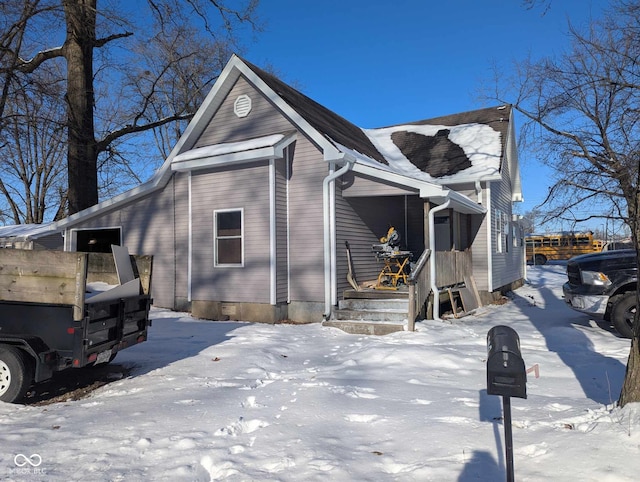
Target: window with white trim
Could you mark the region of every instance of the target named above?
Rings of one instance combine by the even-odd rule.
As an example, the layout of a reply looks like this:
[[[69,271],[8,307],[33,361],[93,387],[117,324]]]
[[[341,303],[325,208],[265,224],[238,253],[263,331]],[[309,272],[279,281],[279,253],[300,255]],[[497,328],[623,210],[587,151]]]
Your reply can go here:
[[[224,210],[214,211],[214,262],[215,266],[243,266],[243,209],[232,209],[230,210]]]
[[[510,235],[509,219],[507,215],[503,213],[503,228],[504,240],[504,244],[503,244],[505,252],[509,252],[509,233]]]
[[[494,224],[495,230],[494,230],[496,242],[496,253],[503,253],[503,224],[502,213],[500,209],[495,209],[494,214]]]

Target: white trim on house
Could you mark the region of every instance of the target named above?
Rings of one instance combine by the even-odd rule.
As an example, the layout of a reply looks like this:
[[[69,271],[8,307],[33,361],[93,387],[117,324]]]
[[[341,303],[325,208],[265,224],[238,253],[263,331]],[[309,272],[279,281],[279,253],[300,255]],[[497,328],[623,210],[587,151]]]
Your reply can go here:
[[[269,242],[270,250],[270,301],[271,305],[276,305],[277,301],[277,247],[276,202],[276,180],[275,159],[271,158],[269,162],[269,218],[270,216],[269,224],[270,238]]]
[[[451,199],[451,208],[465,214],[483,214],[487,211],[485,207],[475,202],[466,196],[443,186],[425,181],[410,178],[402,175],[363,164],[356,161],[352,169],[355,172],[419,190],[419,194],[421,198],[432,200],[435,204],[440,204],[444,203],[446,199]]]
[[[486,182],[486,202],[487,216],[486,220],[487,226],[487,282],[488,290],[491,291],[494,289],[493,284],[493,241],[494,237],[493,232],[493,225],[494,221],[492,213],[491,190],[491,182]]]
[[[236,208],[214,209],[213,212],[213,267],[218,268],[245,268],[245,238],[246,234],[245,229],[245,216],[243,207]],[[217,229],[217,214],[222,213],[233,213],[238,211],[240,214],[240,235],[235,237],[239,237],[241,245],[240,250],[240,256],[241,258],[240,263],[220,263],[218,260],[218,238],[219,240]]]
[[[187,271],[187,301],[192,302],[192,286],[193,264],[193,233],[192,210],[192,175],[190,172],[188,175],[188,249],[187,264],[188,262]]]
[[[68,230],[68,236],[65,236],[64,243],[65,248],[69,251],[77,251],[77,233],[81,231],[93,231],[118,230],[120,239],[119,240],[120,245],[122,245],[123,239],[123,230],[121,225],[115,226],[86,227],[80,228],[72,228]]]
[[[246,162],[252,162],[277,158],[282,158],[284,149],[295,140],[296,134],[278,134],[248,140],[240,142],[223,143],[194,149],[184,152],[176,156],[171,164],[171,170],[179,172],[190,171],[215,167],[219,167]]]
[[[286,233],[287,255],[286,259],[287,261],[287,303],[291,303],[291,234],[290,215],[291,217],[290,208],[290,180],[291,174],[292,152],[291,147],[289,145],[284,149],[286,154],[284,158],[286,163],[285,165],[286,181]]]

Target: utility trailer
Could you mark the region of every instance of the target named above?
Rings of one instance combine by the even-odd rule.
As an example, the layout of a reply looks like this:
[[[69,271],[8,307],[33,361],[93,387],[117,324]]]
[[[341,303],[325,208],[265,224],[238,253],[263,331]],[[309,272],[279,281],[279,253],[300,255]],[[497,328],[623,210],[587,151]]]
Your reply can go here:
[[[38,250],[0,249],[0,401],[16,402],[21,400],[31,385],[50,379],[55,372],[110,362],[120,350],[145,341],[151,322],[149,318],[152,263],[152,256],[130,256],[126,247],[112,246],[113,254]]]

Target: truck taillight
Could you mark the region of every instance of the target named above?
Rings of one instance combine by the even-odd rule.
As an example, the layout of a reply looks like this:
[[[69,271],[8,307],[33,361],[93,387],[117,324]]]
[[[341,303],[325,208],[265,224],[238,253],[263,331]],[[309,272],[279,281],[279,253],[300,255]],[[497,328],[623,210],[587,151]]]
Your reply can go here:
[[[88,363],[95,362],[97,358],[97,353],[93,353],[88,357],[87,361]]]
[[[141,335],[136,339],[137,343],[141,343],[145,341],[146,339],[147,338],[143,335]]]
[[[73,327],[69,327],[68,329],[67,327],[67,333],[71,335],[73,335],[75,333],[75,329]]]

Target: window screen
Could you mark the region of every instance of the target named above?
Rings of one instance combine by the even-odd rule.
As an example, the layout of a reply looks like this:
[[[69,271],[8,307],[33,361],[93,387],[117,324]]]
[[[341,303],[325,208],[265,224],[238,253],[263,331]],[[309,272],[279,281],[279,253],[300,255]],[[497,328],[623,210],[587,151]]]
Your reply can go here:
[[[218,211],[214,213],[215,247],[215,265],[237,265],[241,266],[243,263],[243,227],[242,210],[233,210],[231,211]]]

